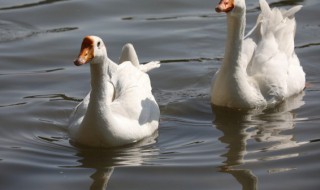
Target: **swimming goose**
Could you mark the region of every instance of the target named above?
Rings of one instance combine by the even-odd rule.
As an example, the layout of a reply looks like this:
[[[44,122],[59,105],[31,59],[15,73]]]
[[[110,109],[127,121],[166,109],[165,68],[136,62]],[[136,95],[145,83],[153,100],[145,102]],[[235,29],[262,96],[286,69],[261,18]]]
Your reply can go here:
[[[71,141],[78,144],[95,147],[111,147],[124,145],[133,143],[153,135],[156,131],[158,127],[160,113],[159,108],[151,91],[152,90],[148,74],[144,72],[160,66],[159,62],[151,62],[144,65],[140,65],[135,51],[132,45],[128,44],[123,47],[119,65],[113,62],[107,55],[107,49],[102,39],[96,36],[88,36],[83,39],[79,56],[74,62],[75,65],[79,66],[90,62],[91,80],[91,91],[75,109],[70,117],[69,130]]]
[[[305,87],[305,74],[297,56],[294,50],[294,40],[296,25],[294,14],[300,10],[302,6],[296,6],[288,10],[275,8],[271,9],[265,0],[260,0],[260,4],[261,12],[253,29],[245,36],[244,35],[246,20],[246,9],[245,0],[221,0],[216,9],[217,12],[225,12],[227,15],[227,20],[228,28],[224,59],[221,67],[214,76],[211,87],[211,101],[213,105],[241,109],[265,108],[273,106],[293,95],[300,93]]]

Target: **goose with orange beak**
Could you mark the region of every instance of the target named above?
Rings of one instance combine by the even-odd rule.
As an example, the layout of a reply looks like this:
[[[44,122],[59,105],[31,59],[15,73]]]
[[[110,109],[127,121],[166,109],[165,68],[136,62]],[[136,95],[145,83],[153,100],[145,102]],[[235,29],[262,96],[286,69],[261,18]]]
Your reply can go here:
[[[288,10],[276,8],[271,9],[265,0],[260,0],[260,4],[261,12],[253,29],[245,36],[246,14],[246,7],[245,0],[221,0],[216,8],[216,12],[220,13],[222,12],[226,13],[227,21],[227,35],[225,49],[225,53],[222,65],[213,78],[211,86],[211,103],[215,106],[226,107],[240,109],[263,109],[273,107],[279,104],[288,98],[302,92],[305,87],[305,74],[297,56],[294,50],[294,41],[296,22],[294,17],[295,13],[300,10],[302,6],[296,6]]]
[[[107,49],[102,39],[96,36],[88,36],[83,39],[79,55],[74,61],[74,64],[78,66],[90,63],[91,81],[91,90],[81,103],[77,106],[70,117],[69,130],[71,141],[77,144],[94,147],[114,147],[134,143],[151,136],[156,133],[158,127],[160,114],[159,108],[151,91],[151,83],[148,74],[144,72],[151,70],[160,66],[158,62],[151,62],[144,65],[140,65],[135,51],[132,44],[126,44],[123,48],[119,64],[114,63],[107,55]]]

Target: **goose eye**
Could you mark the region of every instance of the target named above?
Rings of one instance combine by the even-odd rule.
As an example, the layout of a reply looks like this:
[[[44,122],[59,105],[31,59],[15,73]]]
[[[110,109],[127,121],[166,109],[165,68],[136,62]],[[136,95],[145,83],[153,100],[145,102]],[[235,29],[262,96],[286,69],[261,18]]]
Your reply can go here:
[[[97,44],[98,47],[100,47],[101,42],[99,41]]]

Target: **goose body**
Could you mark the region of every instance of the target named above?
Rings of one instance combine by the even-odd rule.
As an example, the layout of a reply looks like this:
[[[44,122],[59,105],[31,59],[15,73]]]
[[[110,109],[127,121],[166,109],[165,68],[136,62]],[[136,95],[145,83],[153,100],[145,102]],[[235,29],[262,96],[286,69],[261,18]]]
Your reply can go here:
[[[305,74],[297,56],[294,50],[294,40],[296,25],[294,14],[301,9],[302,6],[296,6],[288,10],[275,8],[271,9],[265,0],[260,0],[261,12],[253,29],[244,37],[246,9],[245,0],[221,0],[216,9],[217,12],[226,12],[228,25],[227,40],[225,50],[225,56],[222,65],[213,78],[211,88],[211,101],[213,105],[234,108],[242,109],[263,108],[272,106],[279,103],[285,99],[301,92],[305,87]]]
[[[81,65],[90,62],[91,78],[91,90],[81,103],[77,106],[70,117],[69,130],[70,137],[73,142],[83,145],[97,147],[111,147],[124,145],[136,142],[152,135],[157,131],[160,114],[159,108],[151,91],[152,90],[148,74],[144,72],[160,66],[158,62],[151,62],[145,65],[140,65],[135,51],[132,45],[128,44],[124,46],[120,60],[120,64],[118,65],[108,58],[106,48],[103,42],[99,37],[93,36],[87,36],[83,40],[79,57],[73,62],[77,65]]]

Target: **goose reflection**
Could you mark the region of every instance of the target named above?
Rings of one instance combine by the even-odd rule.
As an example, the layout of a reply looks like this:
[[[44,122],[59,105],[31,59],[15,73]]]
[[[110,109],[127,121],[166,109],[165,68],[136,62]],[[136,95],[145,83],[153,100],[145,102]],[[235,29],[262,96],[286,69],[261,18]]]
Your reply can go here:
[[[103,190],[107,189],[107,185],[111,178],[114,171],[117,167],[122,166],[138,166],[142,164],[152,160],[158,153],[158,149],[154,145],[157,134],[140,142],[134,144],[119,148],[102,149],[96,148],[79,148],[76,156],[80,158],[78,161],[80,165],[76,167],[86,168],[90,168],[95,169],[94,173],[89,176],[92,181],[90,188],[90,190]]]
[[[228,150],[224,155],[220,155],[226,159],[220,167],[220,172],[229,173],[239,182],[244,190],[251,190],[258,189],[258,178],[249,168],[245,168],[245,164],[249,162],[268,160],[273,160],[297,156],[299,154],[290,154],[275,156],[267,153],[277,150],[299,146],[301,143],[296,142],[292,134],[283,134],[283,132],[293,129],[295,124],[295,115],[294,110],[305,104],[302,99],[304,95],[303,93],[289,99],[278,106],[274,108],[262,111],[253,111],[249,112],[220,108],[212,106],[212,109],[215,116],[214,125],[215,123],[216,128],[223,132],[223,134],[219,139],[222,143],[226,144]],[[251,159],[247,159],[244,157],[257,153],[261,152],[265,153],[262,155],[272,155],[261,158]],[[254,144],[258,144],[258,147],[264,147],[257,150],[249,150],[248,145],[250,140],[250,145]]]

